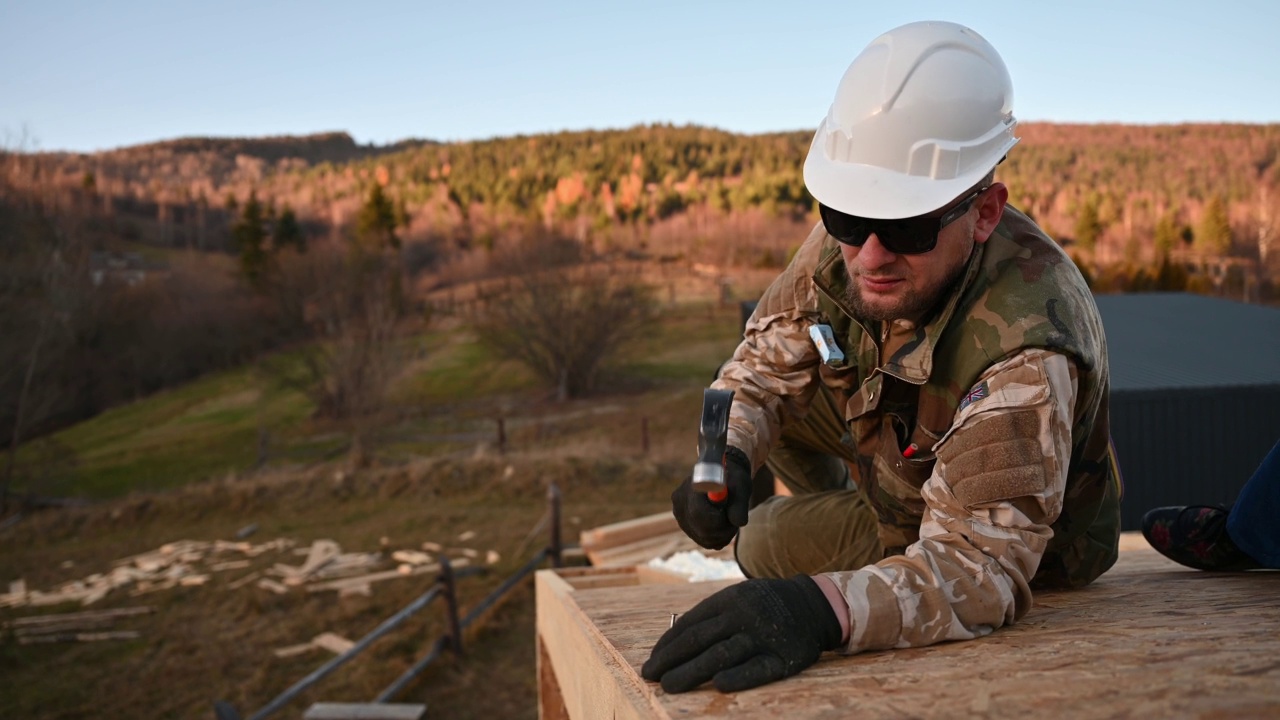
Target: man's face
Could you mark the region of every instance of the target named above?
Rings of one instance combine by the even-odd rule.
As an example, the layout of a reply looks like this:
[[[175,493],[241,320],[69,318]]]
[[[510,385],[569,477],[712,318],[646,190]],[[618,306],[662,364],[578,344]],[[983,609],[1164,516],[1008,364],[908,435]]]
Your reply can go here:
[[[935,249],[921,254],[893,254],[884,247],[874,232],[861,247],[842,244],[841,249],[850,282],[846,294],[846,300],[860,319],[879,321],[902,319],[917,321],[939,302],[941,298],[962,273],[975,245],[975,210],[971,210],[961,218],[942,228]]]

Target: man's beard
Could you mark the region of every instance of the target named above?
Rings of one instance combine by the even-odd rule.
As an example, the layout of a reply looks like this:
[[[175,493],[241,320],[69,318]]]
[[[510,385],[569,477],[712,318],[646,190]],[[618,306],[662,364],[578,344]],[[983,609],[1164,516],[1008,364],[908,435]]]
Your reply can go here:
[[[875,321],[885,321],[901,319],[922,320],[948,294],[964,273],[968,263],[964,262],[958,264],[935,285],[918,289],[908,288],[905,294],[891,305],[875,304],[864,301],[856,276],[846,268],[849,281],[845,291],[845,299],[857,319]]]

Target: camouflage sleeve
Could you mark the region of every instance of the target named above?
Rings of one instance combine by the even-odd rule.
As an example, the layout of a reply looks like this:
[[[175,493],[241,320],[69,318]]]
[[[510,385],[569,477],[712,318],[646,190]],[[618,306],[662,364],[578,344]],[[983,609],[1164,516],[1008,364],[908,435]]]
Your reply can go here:
[[[1077,387],[1075,367],[1065,355],[1037,349],[1020,353],[993,366],[977,382],[988,386],[986,396],[962,408],[936,448],[938,462],[921,490],[926,506],[918,540],[905,553],[855,571],[828,574],[849,606],[850,634],[844,652],[922,646],[942,641],[978,638],[1022,617],[1033,604],[1029,585],[1053,532],[1050,527],[1061,511],[1071,447],[1071,427]]]
[[[820,224],[814,228],[785,271],[766,290],[744,330],[744,338],[711,387],[735,391],[729,430],[729,444],[740,449],[752,459],[753,469],[763,465],[770,449],[776,443],[784,419],[804,417],[818,385],[819,354],[808,333],[818,314],[816,292],[811,278],[818,261],[825,232]]]

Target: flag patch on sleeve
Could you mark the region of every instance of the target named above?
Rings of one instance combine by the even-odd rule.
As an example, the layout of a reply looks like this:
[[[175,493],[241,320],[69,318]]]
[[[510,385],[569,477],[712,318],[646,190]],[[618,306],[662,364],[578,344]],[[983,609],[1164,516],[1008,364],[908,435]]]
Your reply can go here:
[[[969,393],[963,397],[956,412],[961,411],[970,405],[989,396],[989,389],[986,381],[983,382],[971,389]]]

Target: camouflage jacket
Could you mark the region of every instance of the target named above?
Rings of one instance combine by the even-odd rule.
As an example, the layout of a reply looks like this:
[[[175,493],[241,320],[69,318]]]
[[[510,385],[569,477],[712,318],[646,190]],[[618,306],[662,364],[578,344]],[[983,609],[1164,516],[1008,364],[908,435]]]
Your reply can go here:
[[[1025,216],[1009,206],[994,234],[974,251],[955,290],[923,324],[859,322],[843,300],[847,279],[838,245],[817,225],[790,265],[762,297],[741,344],[715,386],[736,390],[729,440],[761,466],[784,424],[802,417],[821,383],[843,408],[850,435],[846,457],[877,512],[885,560],[862,569],[828,574],[849,604],[851,633],[847,651],[924,645],[943,640],[978,637],[1019,618],[1031,607],[1031,585],[1082,586],[1114,564],[1119,530],[1119,474],[1108,439],[1108,372],[1103,329],[1089,290],[1071,260]],[[808,329],[818,323],[829,325],[846,360],[823,364]]]

